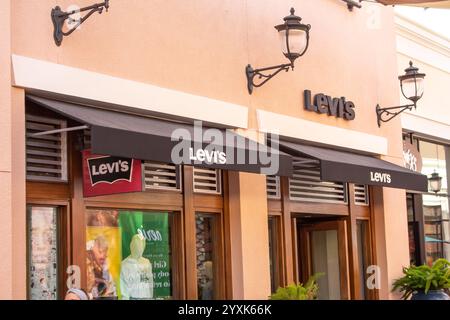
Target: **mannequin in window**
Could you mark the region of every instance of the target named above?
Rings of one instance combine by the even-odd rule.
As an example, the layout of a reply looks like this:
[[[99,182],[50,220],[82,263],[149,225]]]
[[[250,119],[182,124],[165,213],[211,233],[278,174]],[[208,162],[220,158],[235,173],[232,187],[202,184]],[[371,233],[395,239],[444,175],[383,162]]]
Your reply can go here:
[[[121,262],[120,283],[120,290],[122,295],[122,299],[126,300],[135,299],[153,299],[153,278],[152,265],[150,261],[142,256],[146,245],[146,240],[139,234],[133,236],[130,245],[131,254]]]

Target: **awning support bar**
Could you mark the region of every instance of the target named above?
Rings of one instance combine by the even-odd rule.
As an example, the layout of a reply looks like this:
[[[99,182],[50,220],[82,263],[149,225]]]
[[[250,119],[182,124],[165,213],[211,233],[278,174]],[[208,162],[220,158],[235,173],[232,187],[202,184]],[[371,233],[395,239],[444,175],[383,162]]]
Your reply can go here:
[[[55,130],[46,131],[32,134],[33,137],[47,135],[58,133],[66,132],[77,131],[82,130],[89,129],[89,126],[85,125],[81,126],[73,127],[70,128],[66,128]]]

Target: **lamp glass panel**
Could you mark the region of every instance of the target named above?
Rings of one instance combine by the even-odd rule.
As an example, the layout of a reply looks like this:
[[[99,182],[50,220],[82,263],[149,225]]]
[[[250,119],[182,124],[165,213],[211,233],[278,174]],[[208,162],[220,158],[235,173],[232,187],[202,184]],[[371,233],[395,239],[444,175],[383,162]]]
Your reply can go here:
[[[307,35],[305,31],[296,29],[289,29],[289,50],[291,54],[295,54],[299,55],[299,54],[303,53],[307,45]],[[286,30],[284,30],[279,32],[280,39],[282,52],[286,55],[288,54],[286,39]]]
[[[423,78],[419,78],[413,79],[415,78],[409,78],[411,79],[406,79],[402,81],[403,87],[403,92],[405,96],[409,99],[413,99],[413,98],[422,96],[422,95],[424,91],[424,80]],[[416,89],[416,83],[417,85],[417,92]]]
[[[439,192],[441,189],[442,183],[442,179],[430,179],[429,182],[429,187],[431,191],[435,192]]]

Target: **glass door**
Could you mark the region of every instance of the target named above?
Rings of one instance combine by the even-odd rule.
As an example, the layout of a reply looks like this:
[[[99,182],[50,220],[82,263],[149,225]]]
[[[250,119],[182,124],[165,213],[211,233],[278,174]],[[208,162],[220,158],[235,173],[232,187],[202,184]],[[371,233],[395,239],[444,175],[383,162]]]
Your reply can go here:
[[[195,218],[196,224],[196,264],[197,286],[197,296],[198,300],[216,300],[221,299],[225,296],[224,279],[224,263],[221,227],[221,213],[217,212],[196,212]]]
[[[327,222],[302,223],[298,224],[299,230],[300,245],[299,264],[302,282],[306,282],[310,275],[320,273],[324,274],[317,280],[319,288],[318,300],[342,300],[349,299],[348,267],[346,226],[344,221],[325,221]]]

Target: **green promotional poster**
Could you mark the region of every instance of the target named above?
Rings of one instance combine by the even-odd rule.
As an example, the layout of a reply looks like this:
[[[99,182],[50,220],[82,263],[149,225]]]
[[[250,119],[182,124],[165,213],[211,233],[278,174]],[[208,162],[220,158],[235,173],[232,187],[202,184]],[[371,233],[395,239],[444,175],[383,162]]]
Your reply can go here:
[[[120,282],[120,288],[122,299],[168,299],[171,295],[170,260],[169,217],[169,213],[154,213],[150,214],[136,211],[120,211],[119,218],[119,227],[121,231],[122,248],[122,256]]]

